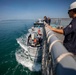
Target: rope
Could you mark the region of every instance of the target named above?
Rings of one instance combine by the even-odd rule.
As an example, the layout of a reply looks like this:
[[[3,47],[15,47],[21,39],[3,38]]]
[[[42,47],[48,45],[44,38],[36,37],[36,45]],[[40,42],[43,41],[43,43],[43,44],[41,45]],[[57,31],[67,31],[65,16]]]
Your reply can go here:
[[[51,35],[52,34],[54,34],[50,30],[47,34],[47,38],[49,34]],[[50,33],[52,33],[50,34]]]
[[[56,34],[51,34],[48,38],[47,42],[49,43],[50,38]]]
[[[45,33],[47,34],[51,31],[49,30]]]
[[[61,40],[56,40],[51,43],[49,49],[51,53],[52,46],[57,42],[61,42]]]
[[[46,35],[50,30],[48,28],[45,28],[46,32]]]
[[[69,52],[67,53],[61,54],[56,60],[58,64],[63,58],[65,58],[67,56],[75,56],[71,53]]]

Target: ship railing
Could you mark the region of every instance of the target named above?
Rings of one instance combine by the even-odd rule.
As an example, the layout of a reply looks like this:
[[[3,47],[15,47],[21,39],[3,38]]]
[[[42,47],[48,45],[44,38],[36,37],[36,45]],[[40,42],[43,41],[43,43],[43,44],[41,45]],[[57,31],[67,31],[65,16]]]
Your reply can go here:
[[[48,46],[46,47],[48,47],[48,51],[46,55],[46,51],[44,56],[46,57],[44,58],[46,62],[45,61],[46,69],[46,73],[47,71],[46,75],[76,75],[76,62],[73,57],[75,56],[71,53],[69,52],[68,51],[65,47],[64,47],[62,42],[60,42],[62,41],[58,39],[52,30],[51,30],[47,27],[45,25],[45,29],[44,27],[47,41],[46,42]],[[46,24],[45,22],[44,24]]]

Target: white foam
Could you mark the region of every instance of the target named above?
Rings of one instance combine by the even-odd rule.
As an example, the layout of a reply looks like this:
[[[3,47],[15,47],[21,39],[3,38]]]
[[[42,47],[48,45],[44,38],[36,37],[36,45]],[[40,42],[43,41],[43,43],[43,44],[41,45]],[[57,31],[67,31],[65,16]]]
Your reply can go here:
[[[17,43],[26,51],[28,51],[28,50],[27,46],[26,46],[19,41],[17,39]]]
[[[28,58],[30,58],[29,56],[27,59],[21,55],[21,52],[20,54],[16,52],[15,55],[16,55],[16,59],[18,62],[19,63],[26,67],[27,67],[32,71],[40,71],[41,69],[41,64],[40,64],[36,62],[32,61]]]

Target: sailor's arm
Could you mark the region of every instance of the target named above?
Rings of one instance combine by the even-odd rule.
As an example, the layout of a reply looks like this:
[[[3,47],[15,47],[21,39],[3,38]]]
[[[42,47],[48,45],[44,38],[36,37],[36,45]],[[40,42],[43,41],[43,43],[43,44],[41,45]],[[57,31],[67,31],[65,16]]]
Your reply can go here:
[[[63,29],[60,29],[54,28],[48,25],[45,26],[47,27],[53,31],[58,33],[63,34],[63,32],[64,34]]]

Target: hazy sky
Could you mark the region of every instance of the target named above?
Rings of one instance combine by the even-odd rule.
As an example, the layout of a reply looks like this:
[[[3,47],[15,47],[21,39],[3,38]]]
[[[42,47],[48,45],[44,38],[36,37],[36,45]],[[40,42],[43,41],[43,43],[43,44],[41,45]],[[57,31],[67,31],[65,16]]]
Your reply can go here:
[[[76,0],[0,0],[0,20],[13,19],[32,19],[43,18],[46,14],[47,17],[58,18],[64,18],[69,17],[67,12],[68,12],[69,5],[73,2],[76,1]]]

